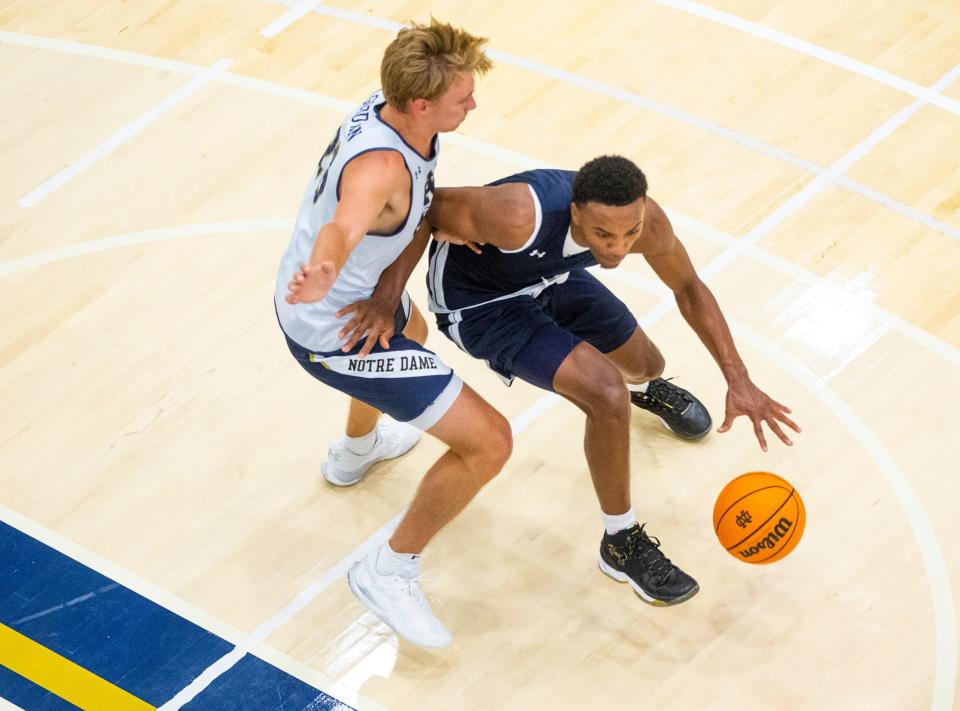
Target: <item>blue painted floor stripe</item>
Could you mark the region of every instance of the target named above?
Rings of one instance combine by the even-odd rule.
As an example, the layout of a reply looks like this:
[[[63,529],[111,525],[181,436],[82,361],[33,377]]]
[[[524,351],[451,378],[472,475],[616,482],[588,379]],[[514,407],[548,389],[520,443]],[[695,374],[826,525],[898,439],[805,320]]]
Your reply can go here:
[[[162,705],[234,646],[230,643],[12,527],[0,521],[0,622],[154,706]],[[319,711],[349,709],[337,700],[249,654],[188,706],[197,709],[313,709]],[[27,710],[76,708],[0,665],[0,695]]]
[[[0,665],[0,694],[8,701],[22,708],[31,711],[75,711],[77,707],[4,667]]]
[[[221,711],[246,711],[250,709],[275,708],[291,708],[315,711],[353,711],[351,707],[272,666],[255,656],[247,654],[231,669],[217,680],[189,704],[183,706],[184,710],[199,711],[214,709]]]

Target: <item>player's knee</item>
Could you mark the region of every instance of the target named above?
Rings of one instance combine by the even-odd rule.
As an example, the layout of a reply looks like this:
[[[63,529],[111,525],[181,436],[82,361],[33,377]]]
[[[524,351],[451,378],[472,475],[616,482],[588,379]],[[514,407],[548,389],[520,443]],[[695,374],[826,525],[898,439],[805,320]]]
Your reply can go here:
[[[661,377],[665,368],[665,361],[662,355],[658,349],[654,348],[652,352],[648,355],[647,370],[645,374],[645,380],[648,381]]]
[[[508,421],[500,413],[495,413],[488,420],[482,430],[482,435],[472,453],[471,460],[471,468],[476,475],[480,477],[486,482],[496,476],[502,469],[511,455],[513,443],[512,430]]]
[[[630,382],[643,383],[661,377],[664,371],[665,365],[665,361],[659,350],[654,346],[639,358],[635,366],[623,373],[624,377]]]
[[[588,415],[605,419],[618,418],[629,418],[629,396],[622,374],[614,367],[597,369],[592,375],[590,393],[587,401]]]

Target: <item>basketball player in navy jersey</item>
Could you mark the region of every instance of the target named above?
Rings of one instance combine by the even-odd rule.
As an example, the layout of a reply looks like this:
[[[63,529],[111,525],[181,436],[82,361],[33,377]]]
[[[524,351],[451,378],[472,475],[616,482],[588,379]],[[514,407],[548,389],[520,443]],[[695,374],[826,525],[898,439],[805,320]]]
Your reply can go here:
[[[585,269],[590,266],[616,268],[628,254],[641,254],[675,295],[681,313],[713,356],[728,384],[725,419],[718,432],[727,432],[737,416],[749,417],[762,450],[767,451],[763,422],[787,445],[793,444],[779,423],[801,431],[787,415],[791,411],[768,396],[751,381],[716,301],[699,277],[662,208],[648,195],[646,178],[633,162],[618,156],[604,156],[588,162],[580,171],[536,170],[511,176],[484,187],[438,189],[428,217],[438,241],[431,243],[428,288],[439,328],[463,350],[484,361],[507,381],[516,376],[570,400],[586,413],[585,453],[606,528],[601,544],[599,566],[604,573],[631,586],[642,599],[654,605],[673,605],[689,599],[699,590],[695,580],[670,562],[636,519],[630,497],[629,454],[630,403],[656,414],[679,437],[695,440],[708,434],[712,420],[703,405],[689,392],[661,378],[665,360],[625,305]],[[414,242],[384,274],[409,273],[420,256],[424,242]],[[354,331],[350,340],[375,333]],[[350,327],[364,331],[360,317]]]
[[[512,444],[510,424],[422,344],[427,328],[403,291],[406,282],[380,276],[418,233],[419,251],[430,230],[418,227],[432,200],[439,133],[455,130],[474,107],[474,74],[486,72],[492,65],[480,46],[486,41],[442,22],[402,29],[384,54],[381,70],[382,89],[368,98],[340,125],[304,195],[293,233],[276,275],[275,308],[290,351],[301,366],[316,379],[352,397],[347,437],[332,446],[322,473],[332,484],[349,485],[358,481],[374,461],[398,456],[413,446],[423,429],[450,446],[448,451],[427,471],[408,509],[390,540],[350,568],[347,581],[354,595],[402,637],[420,645],[440,648],[451,643],[451,634],[434,614],[419,587],[419,555],[429,540],[471,500],[483,485],[498,473],[509,456]],[[361,349],[344,343],[345,307],[359,299],[375,318],[388,319],[396,330]],[[394,419],[377,422],[382,411]]]

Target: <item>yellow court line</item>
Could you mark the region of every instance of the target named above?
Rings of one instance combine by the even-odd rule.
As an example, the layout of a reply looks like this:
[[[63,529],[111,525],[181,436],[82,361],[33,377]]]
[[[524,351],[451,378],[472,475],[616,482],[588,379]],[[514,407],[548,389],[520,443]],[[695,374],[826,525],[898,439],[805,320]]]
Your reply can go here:
[[[156,709],[149,704],[12,629],[0,623],[0,664],[65,700],[84,709],[108,709],[119,711]]]

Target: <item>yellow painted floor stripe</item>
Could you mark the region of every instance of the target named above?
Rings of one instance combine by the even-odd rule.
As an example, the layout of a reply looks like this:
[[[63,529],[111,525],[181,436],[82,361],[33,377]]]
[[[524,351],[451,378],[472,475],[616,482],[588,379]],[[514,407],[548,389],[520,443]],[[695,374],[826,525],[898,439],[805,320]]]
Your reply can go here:
[[[10,628],[0,623],[0,664],[69,702],[84,709],[107,709],[119,711],[155,709],[151,705]]]

